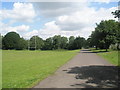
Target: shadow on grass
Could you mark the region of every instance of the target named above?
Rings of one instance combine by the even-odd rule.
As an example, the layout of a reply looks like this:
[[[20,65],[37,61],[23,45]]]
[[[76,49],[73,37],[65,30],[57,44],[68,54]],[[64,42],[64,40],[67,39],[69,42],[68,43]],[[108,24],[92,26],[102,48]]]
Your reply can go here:
[[[70,86],[77,87],[75,86],[80,87],[78,86],[82,87],[80,86],[87,88],[118,88],[118,81],[119,77],[118,72],[118,68],[120,71],[120,67],[114,66],[85,66],[81,67],[75,67],[71,68],[71,70],[66,73],[71,74],[76,74],[75,78],[77,79],[86,80],[82,83],[77,83],[73,85]]]
[[[89,49],[83,49],[85,50],[80,50],[83,51],[92,51]]]

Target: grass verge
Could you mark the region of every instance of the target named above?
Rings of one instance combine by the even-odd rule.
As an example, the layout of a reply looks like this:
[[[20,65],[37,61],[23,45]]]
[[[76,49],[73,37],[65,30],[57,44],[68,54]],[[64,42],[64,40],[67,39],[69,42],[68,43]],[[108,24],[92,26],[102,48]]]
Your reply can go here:
[[[117,65],[115,66],[120,66],[119,64],[118,57],[118,53],[120,52],[112,50],[109,49],[107,53],[105,49],[94,50],[96,49],[91,49],[92,51],[97,53],[99,55],[104,58],[109,62],[112,64]]]
[[[2,50],[0,50],[0,90],[2,89]]]

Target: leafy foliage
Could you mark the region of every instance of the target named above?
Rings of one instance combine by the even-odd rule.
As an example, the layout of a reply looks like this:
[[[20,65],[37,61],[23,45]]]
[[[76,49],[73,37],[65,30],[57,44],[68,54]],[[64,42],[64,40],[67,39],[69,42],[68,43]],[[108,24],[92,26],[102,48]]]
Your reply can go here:
[[[2,49],[2,37],[0,33],[0,49]]]
[[[101,21],[98,25],[97,23],[97,28],[96,26],[94,33],[93,31],[90,37],[91,38],[90,43],[92,46],[96,46],[96,49],[98,47],[102,49],[106,49],[107,50],[111,44],[114,44],[119,42],[118,38],[119,36],[118,32],[120,32],[120,29],[118,29],[118,25],[119,23],[113,20],[104,20],[106,21]]]
[[[47,38],[44,42],[44,46],[41,48],[44,50],[52,50],[53,48],[53,41],[51,37],[49,38]]]
[[[115,10],[117,11],[111,13],[116,16],[114,17],[116,18],[120,18],[120,10]]]
[[[43,39],[37,36],[34,36],[30,38],[30,49],[41,49],[44,44]]]
[[[24,38],[21,38],[19,42],[20,42],[18,48],[20,50],[22,50],[27,49],[28,45],[27,39],[26,41]]]
[[[29,49],[33,50],[37,49],[38,50],[42,49],[40,50],[49,50],[64,49],[70,49],[68,50],[81,49],[82,47],[86,47],[85,46],[86,41],[85,38],[81,37],[80,36],[75,38],[76,37],[72,36],[71,36],[68,41],[68,38],[60,35],[55,35],[54,37],[50,37],[45,40],[44,40],[38,36],[33,36],[29,39],[31,40],[25,40],[24,38],[20,38],[19,34],[18,34],[15,32],[10,32],[6,34],[3,39],[3,49],[14,49],[19,50],[28,49],[29,46]]]
[[[19,34],[18,34],[15,32],[10,32],[6,34],[3,38],[3,43],[4,47],[2,48],[7,49],[18,49],[19,47],[20,42],[18,41],[20,41],[20,37]]]

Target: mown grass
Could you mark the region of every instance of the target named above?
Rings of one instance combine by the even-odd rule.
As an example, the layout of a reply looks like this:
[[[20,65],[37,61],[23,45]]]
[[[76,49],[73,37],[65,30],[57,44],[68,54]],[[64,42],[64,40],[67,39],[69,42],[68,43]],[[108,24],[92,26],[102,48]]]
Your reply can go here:
[[[23,51],[7,50],[3,50],[3,59],[2,63],[3,71],[2,73],[3,79],[2,87],[5,88],[26,88],[34,86],[37,83],[47,77],[51,74],[53,74],[60,66],[64,64],[79,52],[81,50],[65,51],[60,50],[58,51]]]
[[[2,89],[2,50],[0,50],[0,90]]]
[[[90,49],[94,52],[95,52],[99,55],[104,58],[109,62],[112,64],[116,65],[117,67],[119,65],[120,67],[118,60],[118,51],[111,50],[109,49],[107,53],[105,49],[100,49],[96,50],[94,49]]]

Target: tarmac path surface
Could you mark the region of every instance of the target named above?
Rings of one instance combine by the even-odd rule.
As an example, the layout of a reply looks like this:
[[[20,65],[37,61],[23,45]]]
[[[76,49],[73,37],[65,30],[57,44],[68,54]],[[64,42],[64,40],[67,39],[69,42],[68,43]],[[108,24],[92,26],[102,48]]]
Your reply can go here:
[[[86,50],[81,50],[74,58],[69,61],[64,65],[57,70],[54,74],[43,80],[35,86],[32,88],[117,88],[118,86],[118,67],[113,65],[109,63],[101,57],[94,53],[89,50],[85,49]]]

